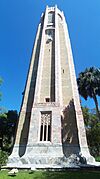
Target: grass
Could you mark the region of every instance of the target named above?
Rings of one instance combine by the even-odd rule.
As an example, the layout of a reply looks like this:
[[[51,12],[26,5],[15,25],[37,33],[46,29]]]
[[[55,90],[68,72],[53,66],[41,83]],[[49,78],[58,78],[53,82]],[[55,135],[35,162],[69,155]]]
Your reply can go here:
[[[62,179],[96,179],[100,178],[100,172],[98,171],[73,171],[57,172],[52,172],[46,171],[48,172],[41,171],[37,171],[29,174],[29,171],[19,171],[19,173],[15,176],[8,176],[8,171],[1,171],[0,174],[0,179],[13,179],[11,178],[18,179],[59,179],[57,178]]]

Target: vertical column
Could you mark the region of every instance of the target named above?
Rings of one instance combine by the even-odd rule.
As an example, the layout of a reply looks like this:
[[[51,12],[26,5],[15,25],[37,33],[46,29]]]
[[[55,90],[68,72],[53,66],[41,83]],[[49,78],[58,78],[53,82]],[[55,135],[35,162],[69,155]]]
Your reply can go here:
[[[42,34],[41,45],[40,49],[37,50],[40,50],[39,62],[38,67],[37,77],[36,81],[35,94],[34,99],[34,103],[39,103],[40,96],[41,84],[42,73],[43,65],[43,60],[44,50],[45,36],[45,29],[47,24],[48,14],[48,5],[46,8],[44,20],[43,29]]]
[[[62,104],[62,96],[61,81],[61,71],[60,56],[60,46],[59,37],[58,22],[58,10],[56,5],[55,8],[55,100],[58,104],[59,102],[61,106]]]
[[[68,33],[68,30],[64,15],[63,16],[64,24],[64,28],[66,44],[68,55],[68,60],[70,73],[72,88],[74,103],[76,115],[76,119],[78,130],[79,143],[81,152],[84,156],[88,156],[90,155],[88,147],[86,138],[86,134],[85,130],[84,121],[81,109],[79,96],[78,91],[75,72],[74,66],[72,53],[71,48],[70,41]]]
[[[47,119],[46,126],[46,141],[48,141],[48,129],[49,121]]]
[[[34,62],[35,58],[35,54],[37,46],[37,43],[40,31],[41,25],[40,23],[37,31],[36,38],[34,46],[34,48],[31,61],[30,64],[29,70],[28,74],[27,79],[25,90],[25,92],[23,100],[21,109],[19,117],[19,121],[17,130],[15,142],[12,154],[11,153],[11,157],[13,155],[18,155],[19,147],[20,140],[21,136],[21,134],[25,120],[26,112],[30,112],[32,111],[27,111],[27,103],[29,95],[30,86],[32,77]]]
[[[61,133],[61,116],[60,112],[61,112],[59,109],[59,107],[55,107],[52,111],[52,133],[51,131],[52,135],[51,142],[54,144],[62,144]]]

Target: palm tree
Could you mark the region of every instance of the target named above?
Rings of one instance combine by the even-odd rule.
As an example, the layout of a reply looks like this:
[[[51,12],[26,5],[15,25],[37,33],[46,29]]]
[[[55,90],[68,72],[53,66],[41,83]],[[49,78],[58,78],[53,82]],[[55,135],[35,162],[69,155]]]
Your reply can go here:
[[[93,99],[95,103],[97,115],[100,121],[100,114],[98,104],[97,95],[100,96],[100,70],[99,68],[91,67],[90,68],[86,68],[85,71],[80,73],[78,79],[77,77],[77,81],[79,93],[86,101],[88,97],[93,98]]]

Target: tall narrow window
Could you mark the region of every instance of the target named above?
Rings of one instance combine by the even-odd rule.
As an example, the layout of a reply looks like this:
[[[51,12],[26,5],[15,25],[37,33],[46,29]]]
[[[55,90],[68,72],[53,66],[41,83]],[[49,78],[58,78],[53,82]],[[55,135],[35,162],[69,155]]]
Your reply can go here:
[[[40,141],[50,141],[51,139],[51,119],[52,115],[51,111],[47,111],[45,112],[41,112],[41,120],[40,135]]]
[[[50,12],[49,14],[48,12],[48,25],[50,23],[54,23],[54,12]]]
[[[54,30],[52,29],[46,29],[45,34],[46,32],[47,38],[47,43],[51,42],[52,40],[53,42],[53,38]]]

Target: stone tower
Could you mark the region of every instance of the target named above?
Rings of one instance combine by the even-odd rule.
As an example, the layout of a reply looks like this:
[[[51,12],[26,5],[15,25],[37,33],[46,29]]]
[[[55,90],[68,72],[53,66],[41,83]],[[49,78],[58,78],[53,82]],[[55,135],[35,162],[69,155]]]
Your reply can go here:
[[[75,161],[79,157],[81,162],[82,157],[89,163],[93,162],[93,158],[90,154],[88,149],[85,130],[78,92],[74,68],[72,53],[68,31],[67,26],[63,12],[62,12],[56,7],[46,7],[45,11],[42,15],[38,28],[32,55],[26,84],[21,108],[20,112],[17,132],[14,147],[11,155],[8,160],[8,166],[19,167],[24,167],[29,168],[33,166],[37,168],[56,167],[64,167],[76,165]]]

